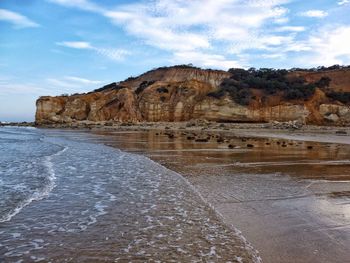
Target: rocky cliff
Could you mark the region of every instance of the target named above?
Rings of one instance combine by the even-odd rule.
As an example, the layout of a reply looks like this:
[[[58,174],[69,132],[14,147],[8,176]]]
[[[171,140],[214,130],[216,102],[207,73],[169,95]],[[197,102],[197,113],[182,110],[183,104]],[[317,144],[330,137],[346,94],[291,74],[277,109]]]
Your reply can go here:
[[[91,121],[95,122],[104,121],[132,122],[147,121],[186,121],[192,119],[205,119],[214,121],[235,122],[267,122],[275,120],[280,121],[298,120],[305,123],[328,124],[339,124],[346,125],[350,123],[350,109],[349,104],[328,97],[324,90],[316,89],[313,95],[306,100],[285,100],[280,96],[272,95],[262,102],[259,91],[255,91],[254,101],[246,105],[239,104],[229,96],[225,96],[218,98],[207,96],[212,92],[217,91],[223,80],[231,76],[230,72],[215,70],[204,70],[192,67],[176,66],[152,70],[135,78],[130,78],[119,83],[113,83],[89,93],[69,96],[41,97],[37,100],[36,123],[41,124],[66,123],[81,121]],[[325,76],[331,76],[332,81],[328,89],[350,91],[350,69],[328,72],[292,72],[291,75],[303,76],[308,82],[314,82]]]

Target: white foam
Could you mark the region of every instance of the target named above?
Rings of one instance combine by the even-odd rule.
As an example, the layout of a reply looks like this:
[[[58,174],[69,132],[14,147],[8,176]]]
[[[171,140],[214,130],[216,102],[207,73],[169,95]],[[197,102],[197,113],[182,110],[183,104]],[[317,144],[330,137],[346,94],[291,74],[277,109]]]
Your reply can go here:
[[[45,166],[46,166],[48,170],[48,174],[49,184],[42,190],[38,192],[35,192],[28,198],[19,203],[15,209],[1,218],[0,219],[0,223],[3,222],[9,221],[16,215],[25,207],[27,206],[34,201],[38,201],[46,197],[52,190],[55,186],[55,178],[56,180],[55,172],[53,168],[52,157],[60,155],[68,149],[68,147],[64,147],[63,149],[52,155],[48,156],[46,156],[43,162]]]
[[[21,234],[19,233],[12,233],[12,237],[15,238],[17,238],[21,236]]]
[[[193,192],[197,194],[203,202],[209,206],[221,220],[222,222],[226,222],[223,216],[219,211],[215,209],[215,207],[204,198],[197,188],[196,188],[184,177],[180,174],[173,171],[165,167],[145,156],[141,155],[144,158],[148,159],[148,160],[156,165],[162,166],[162,167],[178,177],[178,178],[182,180],[191,188]],[[235,234],[244,244],[245,246],[244,248],[248,251],[249,251],[253,258],[253,263],[261,263],[262,259],[259,254],[258,250],[255,249],[247,240],[243,235],[242,232],[230,224],[226,224]]]
[[[117,200],[116,196],[112,194],[108,193],[107,194],[110,198],[109,197],[109,201],[113,201],[112,202]]]

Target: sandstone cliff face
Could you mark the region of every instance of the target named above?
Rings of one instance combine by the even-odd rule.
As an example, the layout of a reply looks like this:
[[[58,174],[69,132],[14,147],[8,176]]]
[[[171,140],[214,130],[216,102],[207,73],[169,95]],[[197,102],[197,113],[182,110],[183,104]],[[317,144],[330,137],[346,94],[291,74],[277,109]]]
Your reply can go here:
[[[228,98],[220,100],[205,100],[195,106],[195,113],[194,115],[198,118],[204,118],[209,120],[218,121],[245,122],[268,122],[273,120],[278,121],[282,121],[297,120],[301,122],[305,123],[310,113],[304,105],[292,105],[288,104],[268,107],[264,107],[257,109],[253,109],[248,107],[242,106],[233,102]]]
[[[99,92],[88,94],[63,97],[42,97],[37,100],[36,122],[39,124],[66,123],[85,120],[94,121],[107,121],[109,120],[122,122],[129,121],[135,122],[143,120],[138,109],[137,101],[135,93],[130,89],[125,88],[121,90],[113,90],[105,92]]]
[[[67,97],[50,97],[44,96],[46,97],[41,97],[37,100],[36,105],[36,117],[35,115],[36,122],[41,123],[47,123],[64,122],[63,117],[61,114],[64,110],[65,105],[67,101]]]
[[[219,86],[223,79],[228,78],[231,74],[225,71],[217,70],[205,70],[194,68],[183,68],[172,67],[168,68],[161,68],[147,72],[141,75],[133,80],[127,81],[123,81],[122,84],[126,85],[132,88],[137,88],[142,82],[147,81],[159,81],[176,82],[189,81],[193,80],[203,82],[215,87]]]
[[[186,121],[198,117],[194,115],[194,109],[197,104],[205,98],[207,93],[214,89],[214,87],[207,83],[193,80],[189,81],[173,82],[158,82],[150,86],[140,95],[138,100],[139,104],[139,109],[144,120],[149,121]]]
[[[343,105],[325,104],[321,104],[320,107],[320,113],[324,119],[332,123],[337,122],[339,122],[350,123],[350,107],[345,106]]]
[[[37,102],[36,123],[41,124],[68,123],[85,120],[94,122],[105,121],[132,122],[147,121],[184,121],[201,118],[214,121],[237,122],[261,122],[298,120],[305,123],[350,124],[350,107],[337,102],[329,101],[322,91],[317,90],[314,96],[307,101],[289,103],[281,101],[268,104],[244,106],[235,103],[227,96],[217,99],[206,95],[210,92],[215,91],[223,80],[231,75],[224,71],[205,70],[186,68],[176,68],[173,67],[150,71],[138,77],[121,82],[119,86],[85,94],[69,96],[47,97],[40,97]],[[144,84],[143,88],[139,90],[139,86]]]

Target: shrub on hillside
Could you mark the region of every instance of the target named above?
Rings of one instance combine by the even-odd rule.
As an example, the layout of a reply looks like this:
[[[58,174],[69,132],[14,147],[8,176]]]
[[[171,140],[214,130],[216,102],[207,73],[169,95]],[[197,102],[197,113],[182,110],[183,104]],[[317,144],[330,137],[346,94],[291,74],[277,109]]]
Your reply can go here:
[[[157,92],[160,93],[168,93],[169,92],[167,88],[163,87],[159,87],[158,89],[157,87]]]
[[[155,83],[155,81],[143,81],[135,91],[135,92],[137,95],[144,91],[147,87]]]
[[[345,104],[350,104],[350,92],[331,92],[327,93],[327,96],[333,99],[341,102]]]
[[[329,87],[331,80],[329,77],[325,76],[326,77],[323,77],[318,81],[314,84],[318,87],[322,89]]]
[[[114,82],[109,84],[108,84],[100,88],[94,90],[93,92],[99,92],[111,89],[111,90],[113,89],[118,90],[123,88],[125,87],[117,84],[119,83]]]
[[[295,78],[291,79],[287,78],[288,70],[278,70],[267,68],[263,68],[259,69],[251,68],[247,70],[236,68],[228,70],[233,75],[229,78],[223,80],[216,92],[209,93],[208,96],[219,98],[227,94],[237,103],[244,105],[248,105],[253,98],[252,96],[251,89],[258,89],[263,91],[267,95],[275,94],[278,92],[282,92],[285,99],[291,100],[296,99],[307,99],[315,92],[315,84],[306,84],[304,78]]]

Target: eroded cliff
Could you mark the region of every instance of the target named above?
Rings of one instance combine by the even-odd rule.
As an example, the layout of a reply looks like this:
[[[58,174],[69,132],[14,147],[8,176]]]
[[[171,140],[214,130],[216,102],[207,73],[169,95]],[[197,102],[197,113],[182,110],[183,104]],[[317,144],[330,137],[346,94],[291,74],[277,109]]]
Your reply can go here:
[[[341,124],[346,125],[350,123],[350,109],[349,105],[328,97],[324,90],[317,89],[311,97],[306,100],[285,100],[277,94],[266,97],[261,95],[261,91],[254,91],[254,100],[247,105],[242,105],[227,95],[217,98],[207,95],[213,92],[217,91],[223,80],[228,78],[232,75],[227,71],[209,70],[187,67],[169,67],[150,71],[135,78],[130,78],[117,84],[109,85],[90,93],[69,96],[41,97],[37,100],[36,123],[41,124],[66,123],[81,121],[107,121],[128,122],[151,121],[184,121],[201,118],[214,121],[237,122],[261,122],[298,120],[304,123],[327,124]],[[322,77],[331,75],[334,90],[350,90],[350,70],[339,70],[330,72],[314,73],[294,72],[290,74],[302,75],[308,82],[317,81]]]

